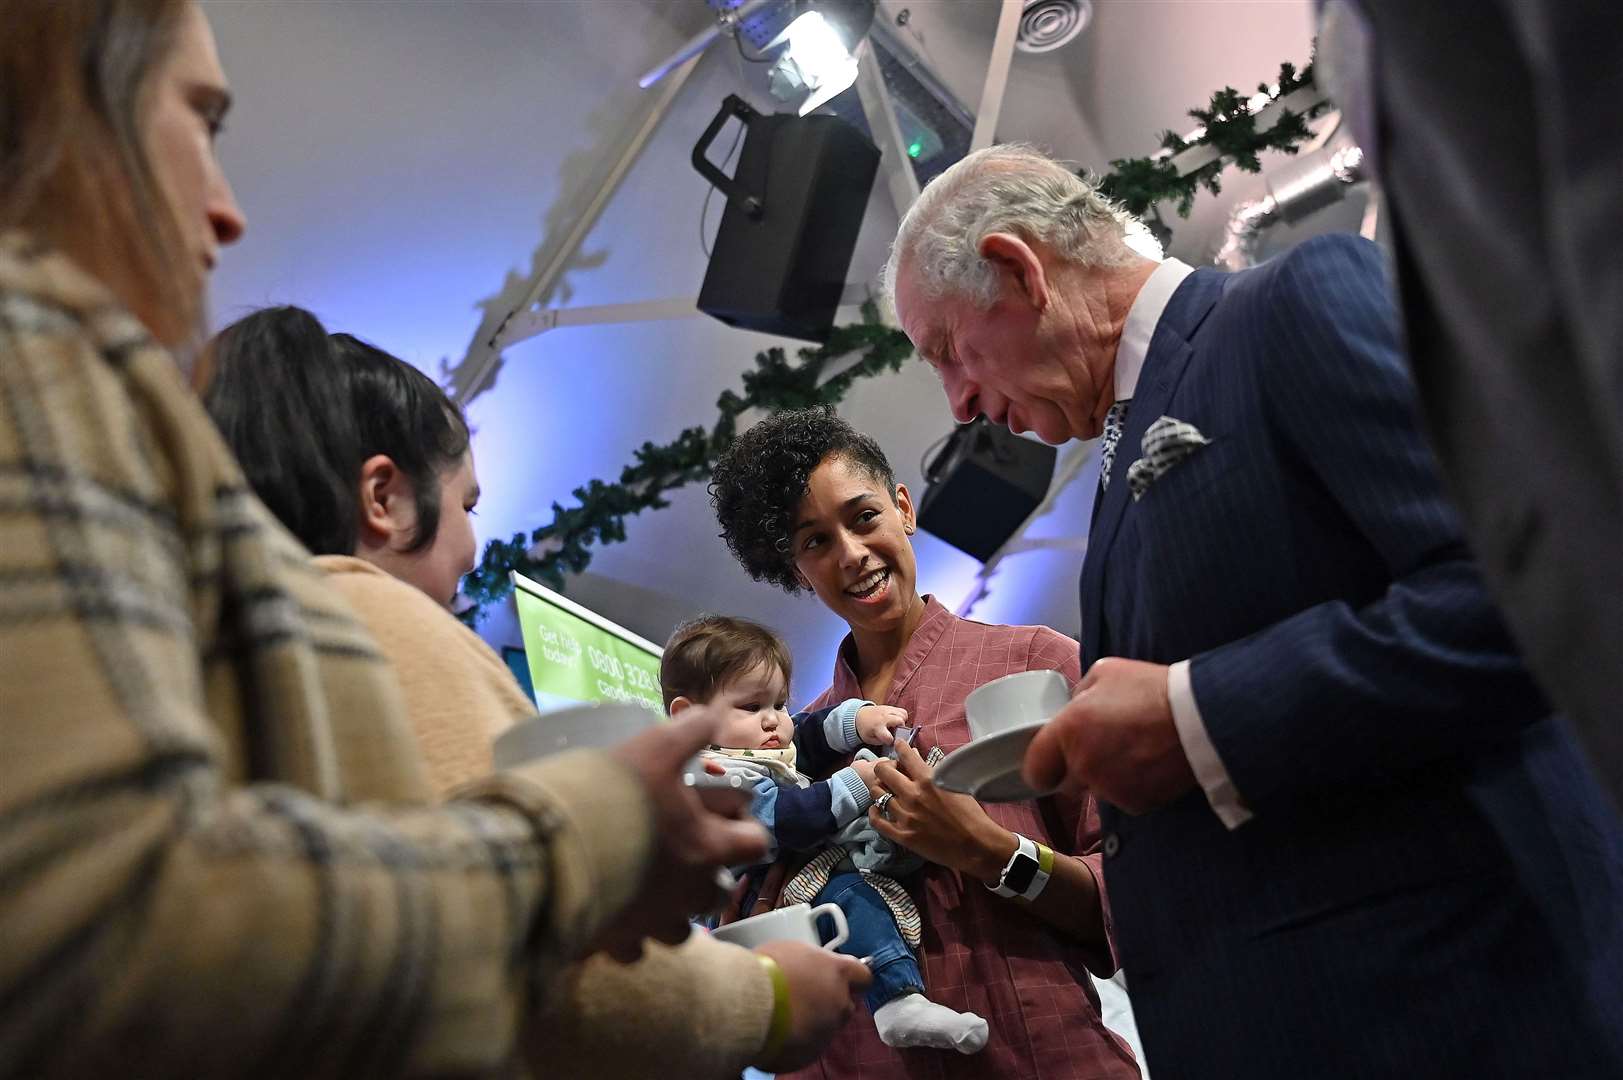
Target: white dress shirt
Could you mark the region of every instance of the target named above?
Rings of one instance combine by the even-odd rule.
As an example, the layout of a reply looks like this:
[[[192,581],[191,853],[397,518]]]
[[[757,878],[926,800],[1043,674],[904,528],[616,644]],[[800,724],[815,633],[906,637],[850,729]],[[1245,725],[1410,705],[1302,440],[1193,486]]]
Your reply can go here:
[[[1192,689],[1188,659],[1169,666],[1168,695],[1179,740],[1193,771],[1215,813],[1226,827],[1233,830],[1253,816],[1238,793],[1205,728]],[[1167,258],[1148,278],[1129,310],[1118,346],[1115,365],[1115,401],[1129,400],[1134,396],[1153,334],[1175,290],[1194,269],[1178,260]]]

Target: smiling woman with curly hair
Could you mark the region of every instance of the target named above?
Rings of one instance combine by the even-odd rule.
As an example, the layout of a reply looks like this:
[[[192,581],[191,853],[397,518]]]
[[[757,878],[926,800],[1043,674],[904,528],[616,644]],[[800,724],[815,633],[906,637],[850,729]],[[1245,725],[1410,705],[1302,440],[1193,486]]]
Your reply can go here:
[[[900,1052],[880,1042],[871,1023],[850,1024],[806,1075],[834,1078],[907,1076],[927,1053],[941,1077],[1127,1078],[1139,1075],[1129,1050],[1104,1028],[1087,968],[1107,977],[1116,965],[1105,928],[1098,815],[1091,798],[1052,797],[983,807],[972,798],[936,789],[926,757],[934,746],[949,752],[969,742],[963,701],[973,687],[1012,672],[1057,669],[1073,687],[1080,680],[1078,643],[1048,628],[986,625],[959,618],[916,588],[915,505],[876,442],[825,408],[778,413],[742,434],[715,467],[710,490],[724,540],[750,576],[795,594],[807,589],[851,627],[835,661],[832,685],[809,708],[855,697],[908,710],[919,749],[898,742],[898,761],[878,763],[873,798],[890,795],[869,817],[878,832],[923,856],[930,864],[907,884],[922,913],[921,965],[930,996],[949,1008],[988,1017],[991,1041],[975,1058],[918,1048]],[[980,885],[1000,886],[1021,852],[1030,852],[1053,872],[1023,890],[1006,888],[996,895]],[[851,874],[834,873],[815,902],[837,894]],[[1032,992],[1040,986],[1043,1006],[1027,1021]]]
[[[728,548],[755,580],[769,582],[794,595],[805,587],[795,572],[788,542],[791,515],[807,492],[811,475],[826,457],[839,456],[894,493],[896,487],[893,471],[875,440],[857,431],[830,409],[807,409],[781,413],[745,432],[714,469],[710,491]]]

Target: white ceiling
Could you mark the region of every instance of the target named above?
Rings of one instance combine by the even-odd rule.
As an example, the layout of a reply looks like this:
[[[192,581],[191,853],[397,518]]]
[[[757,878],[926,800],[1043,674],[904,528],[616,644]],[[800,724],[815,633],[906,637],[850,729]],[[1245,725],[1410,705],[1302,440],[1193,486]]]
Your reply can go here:
[[[1250,92],[1261,82],[1273,82],[1283,60],[1303,67],[1310,58],[1313,23],[1312,0],[1094,0],[1094,19],[1081,36],[1062,49],[1046,54],[1016,53],[997,130],[998,141],[1027,141],[1096,172],[1108,171],[1110,160],[1153,153],[1164,130],[1187,133],[1197,123],[1187,116],[1188,109],[1206,104],[1212,92],[1226,85]],[[896,28],[972,111],[979,103],[1000,6],[995,0],[881,0],[878,14],[895,26],[899,13],[908,12],[905,24]],[[1214,252],[1228,205],[1261,194],[1261,179],[1229,170],[1221,200],[1203,194],[1188,223],[1175,224],[1173,253],[1185,258],[1205,258]]]
[[[634,80],[710,18],[702,0],[253,0],[204,0],[239,100],[221,152],[249,219],[249,233],[216,275],[217,322],[270,302],[296,302],[430,371],[461,358],[492,299],[512,290],[569,220],[642,102]],[[643,440],[666,441],[688,425],[713,423],[716,394],[736,385],[757,350],[783,342],[694,319],[554,331],[512,349],[495,385],[470,408],[485,499],[477,525],[487,538],[542,524],[573,487],[595,477],[612,479]],[[1311,0],[1095,0],[1095,22],[1081,39],[1053,55],[1016,54],[998,137],[1034,141],[1091,168],[1153,149],[1161,129],[1188,130],[1186,111],[1225,83],[1248,89],[1275,76],[1280,60],[1308,60]],[[574,261],[555,302],[580,305],[695,296],[706,265],[698,244],[705,185],[687,163],[691,146],[726,94],[753,84],[731,48],[709,52]],[[586,604],[658,641],[676,619],[704,608],[763,618],[787,633],[805,675],[796,692],[812,693],[842,628],[809,597],[792,598],[750,581],[727,559],[701,489],[630,523],[628,542],[603,549],[573,593]],[[920,456],[951,424],[937,383],[920,363],[857,387],[843,412],[883,444],[902,479],[918,488]],[[997,14],[993,0],[884,1],[881,18],[909,8],[906,33],[966,105],[976,107]],[[1077,553],[1023,555],[1009,561],[977,615],[999,621],[1044,622],[1075,633]],[[1230,200],[1259,193],[1260,179],[1229,177],[1221,201],[1204,195],[1191,221],[1175,225],[1174,253],[1195,261],[1210,256]],[[965,594],[978,564],[938,541],[920,538],[921,584],[953,605]],[[874,274],[897,222],[881,183],[876,185],[851,273]],[[1095,475],[1087,469],[1034,534],[1071,535],[1084,531]],[[486,629],[493,641],[515,637],[510,618],[500,614]]]

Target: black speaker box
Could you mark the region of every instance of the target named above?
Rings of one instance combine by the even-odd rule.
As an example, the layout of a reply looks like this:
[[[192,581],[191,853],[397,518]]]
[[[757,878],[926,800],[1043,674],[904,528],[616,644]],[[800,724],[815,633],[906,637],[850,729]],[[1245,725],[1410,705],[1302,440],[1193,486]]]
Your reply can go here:
[[[731,326],[805,340],[824,341],[832,325],[878,166],[879,150],[857,128],[832,115],[759,114],[735,95],[728,98],[693,152],[693,165],[727,197],[697,307]],[[736,116],[747,126],[734,176],[726,177],[703,156],[728,116]]]
[[[919,506],[919,526],[985,563],[1012,535],[1043,500],[1050,485],[1057,456],[1057,448],[1017,436],[981,418],[959,428],[927,469],[928,486]]]

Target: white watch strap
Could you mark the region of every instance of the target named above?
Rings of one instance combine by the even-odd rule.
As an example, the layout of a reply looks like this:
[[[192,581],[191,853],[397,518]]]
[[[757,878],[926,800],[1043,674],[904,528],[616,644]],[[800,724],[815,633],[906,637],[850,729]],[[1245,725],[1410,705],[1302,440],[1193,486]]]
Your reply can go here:
[[[1029,901],[1036,899],[1045,888],[1051,874],[1043,869],[1038,844],[1023,835],[1015,834],[1017,841],[1017,849],[1003,869],[997,885],[987,887],[996,894],[1008,898],[1019,896]],[[1033,869],[1032,877],[1023,890],[1012,887],[1007,883],[1012,870],[1025,860],[1029,860],[1029,864]]]
[[[1033,845],[1039,849],[1034,856],[1037,860],[1037,869],[1030,884],[1022,895],[1027,901],[1035,901],[1045,888],[1051,877],[1051,869],[1053,861],[1053,854],[1050,850],[1046,852],[1048,858],[1044,859],[1045,849],[1040,845]]]

